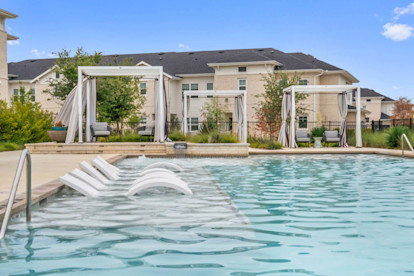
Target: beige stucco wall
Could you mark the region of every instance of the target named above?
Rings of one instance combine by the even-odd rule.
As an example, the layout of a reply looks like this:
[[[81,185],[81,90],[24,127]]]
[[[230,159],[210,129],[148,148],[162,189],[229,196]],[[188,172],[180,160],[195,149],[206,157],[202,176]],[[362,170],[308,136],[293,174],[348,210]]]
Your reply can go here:
[[[7,93],[8,89],[8,82],[7,61],[7,33],[4,31],[0,29],[0,99],[8,101]]]

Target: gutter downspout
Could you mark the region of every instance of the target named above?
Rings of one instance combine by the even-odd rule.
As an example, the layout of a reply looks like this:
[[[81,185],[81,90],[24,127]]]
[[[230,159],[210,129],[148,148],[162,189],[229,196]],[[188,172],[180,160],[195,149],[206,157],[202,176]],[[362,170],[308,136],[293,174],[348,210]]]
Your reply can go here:
[[[314,124],[316,123],[317,120],[316,115],[316,93],[313,94],[314,100],[313,98],[314,106],[313,105],[314,112],[313,117]],[[313,86],[314,85],[316,85],[316,78],[321,76],[326,72],[329,70],[321,70],[321,73],[317,75],[314,76]],[[314,125],[314,126],[315,128],[316,126]],[[320,80],[319,83],[320,85]]]

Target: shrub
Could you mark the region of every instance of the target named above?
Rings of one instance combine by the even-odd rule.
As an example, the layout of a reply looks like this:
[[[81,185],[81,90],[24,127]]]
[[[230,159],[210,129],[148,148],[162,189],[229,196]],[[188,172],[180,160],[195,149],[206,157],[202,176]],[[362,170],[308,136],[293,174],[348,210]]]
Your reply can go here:
[[[0,142],[0,152],[4,151],[8,151],[19,150],[24,149],[24,145],[20,144],[18,144],[11,142]]]
[[[186,136],[179,130],[173,130],[175,131],[171,131],[168,135],[169,138],[173,141],[184,141],[186,140]]]
[[[248,137],[248,143],[250,143],[250,147],[254,148],[267,149],[280,149],[283,147],[281,143],[276,140],[271,139],[267,139],[252,137]]]
[[[323,125],[322,127],[317,127],[313,128],[311,132],[313,138],[314,137],[323,137],[323,133],[327,130],[326,129]]]
[[[238,137],[233,134],[213,132],[214,133],[199,133],[194,135],[188,136],[186,140],[193,143],[238,143]]]
[[[188,137],[187,141],[194,143],[208,143],[209,141],[209,134],[205,134],[199,133],[200,134],[193,135]]]
[[[53,119],[52,113],[42,110],[41,106],[37,103],[29,102],[22,102],[18,101],[12,102],[9,107],[6,102],[0,100],[0,141],[9,141],[20,144],[29,143],[34,143],[48,141],[47,130],[51,130]]]
[[[389,147],[392,148],[400,147],[401,145],[401,136],[406,133],[407,137],[410,137],[410,132],[408,128],[403,126],[397,126],[392,128],[391,128],[386,131],[386,142]]]

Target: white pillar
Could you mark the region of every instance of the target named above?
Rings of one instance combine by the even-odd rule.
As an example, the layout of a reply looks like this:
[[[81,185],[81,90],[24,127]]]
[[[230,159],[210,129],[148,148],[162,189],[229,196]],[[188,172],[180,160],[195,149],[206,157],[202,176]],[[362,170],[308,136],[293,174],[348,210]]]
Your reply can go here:
[[[82,110],[83,112],[82,103],[82,71],[78,66],[78,85],[77,89],[78,111],[78,143],[83,143],[83,133],[82,124],[83,126],[82,117]]]
[[[91,142],[91,132],[90,128],[91,122],[91,112],[90,108],[91,102],[91,81],[89,78],[86,83],[87,87],[86,88],[86,140],[87,142]]]
[[[158,111],[159,117],[158,115],[159,120],[158,124],[159,132],[159,136],[160,142],[164,142],[165,140],[165,134],[164,130],[165,124],[164,103],[163,86],[163,69],[161,68],[160,70],[158,90],[158,99],[159,97],[158,106]]]
[[[295,120],[296,116],[295,99],[295,89],[296,88],[292,87],[291,94],[291,116],[290,127],[290,131],[289,144],[291,148],[295,148],[295,144],[294,140],[295,134]]]
[[[243,111],[244,109],[243,118],[243,143],[247,143],[247,109],[247,91],[244,91],[243,98]]]
[[[356,93],[356,128],[355,132],[356,136],[356,147],[360,148],[362,147],[362,143],[361,124],[361,115],[360,96],[360,87],[358,86]]]
[[[184,93],[183,106],[183,132],[185,136],[187,133],[187,95],[186,91],[182,92]]]

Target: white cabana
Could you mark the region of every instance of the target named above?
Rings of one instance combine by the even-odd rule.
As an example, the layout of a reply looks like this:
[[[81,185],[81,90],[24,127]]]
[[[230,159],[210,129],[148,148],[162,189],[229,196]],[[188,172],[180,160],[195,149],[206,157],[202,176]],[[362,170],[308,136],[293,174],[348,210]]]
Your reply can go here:
[[[207,98],[208,97],[235,97],[234,110],[235,114],[238,124],[238,135],[241,142],[247,143],[247,105],[246,100],[247,90],[199,90],[193,91],[189,90],[184,92],[183,99],[183,131],[185,136],[188,133],[187,116],[190,106],[190,102],[191,96],[195,96]]]
[[[150,79],[158,80],[156,87],[155,106],[155,134],[154,141],[165,142],[165,99],[163,83],[163,66],[78,66],[78,84],[72,92],[68,96],[55,122],[61,121],[68,126],[68,131],[66,139],[66,144],[73,143],[76,135],[76,131],[78,131],[78,139],[79,143],[83,143],[83,115],[86,107],[86,141],[91,142],[91,134],[90,125],[96,121],[96,86],[95,77],[102,76],[128,76],[137,77],[141,80]]]
[[[282,102],[282,123],[278,139],[284,146],[288,146],[292,148],[296,148],[295,137],[296,114],[295,93],[307,93],[311,94],[324,93],[332,94],[333,93],[338,94],[338,103],[341,120],[340,133],[342,138],[340,144],[342,146],[347,146],[346,135],[346,118],[348,111],[348,104],[352,104],[352,97],[353,91],[356,91],[355,95],[356,105],[356,127],[355,131],[356,139],[356,147],[362,147],[361,126],[361,117],[360,94],[360,86],[356,85],[295,85],[286,88],[282,91],[284,92]],[[287,121],[290,114],[290,127],[288,130]]]

